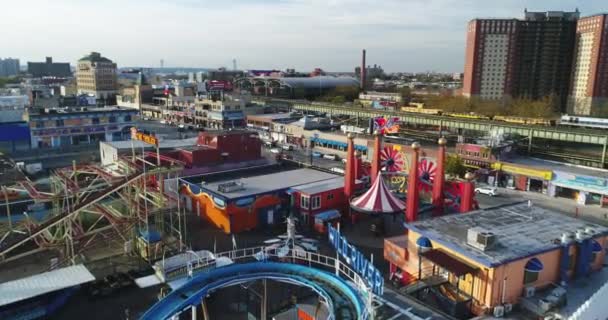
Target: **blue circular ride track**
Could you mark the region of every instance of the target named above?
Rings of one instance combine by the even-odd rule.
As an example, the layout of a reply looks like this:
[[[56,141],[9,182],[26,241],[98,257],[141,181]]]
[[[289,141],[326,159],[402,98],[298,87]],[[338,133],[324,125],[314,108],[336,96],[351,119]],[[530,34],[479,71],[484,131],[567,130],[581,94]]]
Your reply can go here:
[[[141,318],[142,320],[161,319],[168,319],[172,316],[180,313],[189,307],[200,305],[203,298],[213,290],[255,280],[267,279],[295,284],[308,287],[314,291],[326,301],[330,314],[330,318],[338,320],[361,320],[366,318],[365,303],[361,293],[343,279],[331,273],[310,267],[295,264],[272,262],[250,262],[252,263],[234,264],[217,268],[197,275],[150,308]]]

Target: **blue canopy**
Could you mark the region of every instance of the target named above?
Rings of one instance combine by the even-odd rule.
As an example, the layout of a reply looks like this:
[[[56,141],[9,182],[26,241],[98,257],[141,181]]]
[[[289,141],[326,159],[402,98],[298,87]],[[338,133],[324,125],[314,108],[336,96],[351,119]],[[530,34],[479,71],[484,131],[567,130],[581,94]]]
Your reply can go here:
[[[524,269],[527,271],[536,272],[540,272],[544,267],[542,263],[539,259],[535,258],[531,258],[526,264]]]
[[[416,245],[420,247],[427,248],[432,248],[432,244],[430,240],[426,237],[422,236],[416,240]]]
[[[592,252],[594,253],[598,253],[602,251],[603,249],[600,243],[595,240],[592,240]]]
[[[154,230],[140,230],[139,233],[141,238],[142,238],[148,243],[153,243],[158,242],[161,240],[161,236],[160,233]]]
[[[341,216],[340,212],[337,210],[329,210],[316,214],[315,216],[315,220],[317,220],[326,221],[338,218]]]

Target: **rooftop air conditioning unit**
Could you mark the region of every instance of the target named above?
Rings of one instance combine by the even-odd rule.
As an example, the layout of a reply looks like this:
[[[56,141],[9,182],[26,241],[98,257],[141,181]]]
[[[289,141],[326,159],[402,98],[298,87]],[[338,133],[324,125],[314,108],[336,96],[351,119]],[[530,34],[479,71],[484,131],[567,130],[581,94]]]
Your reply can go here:
[[[529,298],[534,296],[535,294],[535,287],[531,286],[529,286],[524,288],[524,294],[523,292],[524,297]]]
[[[232,181],[225,183],[219,184],[217,188],[219,192],[228,193],[233,192],[245,189],[244,184],[241,182]]]
[[[478,249],[483,251],[487,250],[491,248],[495,245],[496,241],[496,235],[491,232],[485,230],[481,228],[476,227],[467,229],[467,244]]]
[[[493,316],[498,318],[503,317],[505,313],[505,309],[504,306],[495,306],[493,310]]]

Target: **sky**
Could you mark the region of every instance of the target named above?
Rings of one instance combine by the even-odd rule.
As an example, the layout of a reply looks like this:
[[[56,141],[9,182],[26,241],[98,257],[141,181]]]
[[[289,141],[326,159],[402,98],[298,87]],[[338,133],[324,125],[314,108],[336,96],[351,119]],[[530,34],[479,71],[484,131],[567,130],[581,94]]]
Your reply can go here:
[[[2,0],[3,8],[0,12],[0,57],[13,57],[21,59],[21,64],[31,61],[44,61],[45,56],[52,56],[55,61],[75,63],[77,59],[92,51],[96,51],[116,62],[119,67],[138,66],[158,67],[162,58],[166,67],[232,67],[232,60],[236,59],[238,69],[277,69],[294,68],[303,72],[318,67],[328,71],[351,71],[360,63],[361,49],[367,49],[367,63],[381,65],[385,71],[395,72],[400,71],[421,72],[426,71],[461,72],[464,63],[465,29],[468,20],[480,17],[498,17],[505,18],[522,17],[525,8],[531,11],[563,10],[572,11],[579,7],[582,16],[608,12],[608,1],[600,0],[242,0]]]

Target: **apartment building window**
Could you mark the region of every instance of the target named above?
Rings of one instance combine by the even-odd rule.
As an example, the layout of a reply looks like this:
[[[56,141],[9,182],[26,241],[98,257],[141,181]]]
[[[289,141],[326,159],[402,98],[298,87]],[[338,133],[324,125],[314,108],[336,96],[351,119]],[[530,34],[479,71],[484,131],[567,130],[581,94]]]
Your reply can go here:
[[[321,206],[321,201],[320,196],[316,196],[312,197],[312,204],[311,209],[319,209]]]
[[[109,122],[111,123],[115,123],[117,120],[115,116],[110,116],[109,118]]]
[[[132,117],[131,115],[127,115],[124,117],[124,121],[127,122],[128,122],[132,121]]]
[[[300,206],[302,209],[309,209],[310,205],[310,198],[311,197],[302,195],[301,197],[301,201]]]
[[[92,119],[92,124],[99,124],[100,122],[99,118],[95,118],[97,117],[93,118]]]
[[[37,121],[35,124],[36,128],[42,128],[46,127],[44,125],[44,121]]]
[[[59,127],[63,127],[64,125],[64,121],[61,119],[57,120],[56,121],[56,126]]]

